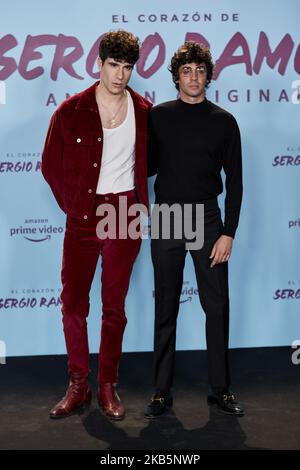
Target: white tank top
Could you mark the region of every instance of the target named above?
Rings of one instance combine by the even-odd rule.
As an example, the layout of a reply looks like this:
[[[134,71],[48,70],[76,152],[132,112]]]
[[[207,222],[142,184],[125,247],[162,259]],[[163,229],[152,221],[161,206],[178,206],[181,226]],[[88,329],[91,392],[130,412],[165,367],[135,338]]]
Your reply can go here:
[[[101,167],[96,192],[97,194],[116,193],[130,190],[135,187],[134,180],[135,154],[135,140],[136,136],[134,106],[130,93],[126,90],[128,99],[127,114],[125,119],[120,126],[111,129],[103,128],[103,146]]]

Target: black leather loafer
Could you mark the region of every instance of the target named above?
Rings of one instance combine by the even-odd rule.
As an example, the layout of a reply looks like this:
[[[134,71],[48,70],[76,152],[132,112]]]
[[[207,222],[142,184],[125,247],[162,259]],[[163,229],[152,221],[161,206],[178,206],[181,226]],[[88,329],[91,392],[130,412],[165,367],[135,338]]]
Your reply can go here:
[[[171,395],[169,394],[165,394],[161,392],[156,392],[151,399],[151,402],[146,406],[144,414],[145,417],[151,419],[151,418],[155,418],[161,415],[167,411],[168,409],[172,407],[173,403],[173,399]]]
[[[224,412],[236,416],[244,416],[244,411],[241,405],[237,402],[235,397],[232,392],[227,391],[222,393],[212,393],[208,395],[207,399],[208,405],[217,405],[218,408]]]

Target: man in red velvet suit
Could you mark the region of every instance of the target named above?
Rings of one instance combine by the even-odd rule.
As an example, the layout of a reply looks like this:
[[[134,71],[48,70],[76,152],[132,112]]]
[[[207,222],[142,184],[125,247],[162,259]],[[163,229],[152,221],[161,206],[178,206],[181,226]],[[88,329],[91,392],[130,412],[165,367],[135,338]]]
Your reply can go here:
[[[122,419],[126,413],[115,388],[118,378],[118,369],[122,348],[122,340],[126,322],[124,306],[133,265],[140,248],[141,238],[100,237],[96,227],[100,219],[96,214],[96,209],[106,204],[112,205],[116,211],[118,220],[119,201],[122,195],[129,207],[138,202],[148,207],[146,155],[147,119],[151,104],[127,86],[134,66],[139,56],[139,41],[133,34],[120,30],[105,34],[100,41],[98,63],[101,75],[101,80],[82,92],[65,101],[56,111],[51,120],[42,156],[42,172],[60,207],[67,215],[62,264],[62,304],[63,324],[67,351],[70,380],[66,395],[50,412],[50,418],[60,418],[68,416],[91,401],[91,391],[88,384],[89,366],[89,354],[86,318],[89,312],[89,294],[99,255],[102,256],[101,290],[103,310],[98,376],[99,385],[98,402],[105,414],[112,419]]]

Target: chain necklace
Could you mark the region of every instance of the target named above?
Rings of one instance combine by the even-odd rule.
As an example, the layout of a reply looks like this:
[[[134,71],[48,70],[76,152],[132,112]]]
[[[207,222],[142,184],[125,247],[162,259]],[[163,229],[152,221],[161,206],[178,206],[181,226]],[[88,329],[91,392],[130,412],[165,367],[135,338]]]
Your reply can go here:
[[[113,117],[109,118],[110,127],[115,127],[115,126],[117,122],[117,117],[123,105],[126,100],[122,100],[121,104],[116,111],[112,116]],[[109,108],[105,105],[103,103],[99,103],[107,110],[109,110]],[[126,96],[126,93],[124,89],[124,96]]]

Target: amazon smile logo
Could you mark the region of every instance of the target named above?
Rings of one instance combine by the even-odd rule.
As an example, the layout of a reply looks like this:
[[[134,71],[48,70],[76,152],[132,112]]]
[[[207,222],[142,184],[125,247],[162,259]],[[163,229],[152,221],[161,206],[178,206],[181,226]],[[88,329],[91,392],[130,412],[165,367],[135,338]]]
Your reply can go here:
[[[48,219],[25,219],[24,224],[17,227],[10,227],[10,237],[12,238],[21,237],[29,242],[36,243],[46,242],[51,240],[53,236],[64,233],[64,227],[60,226],[55,226],[49,223]]]
[[[190,282],[191,281],[184,281],[183,284],[183,288],[181,292],[180,303],[181,304],[187,303],[192,301],[195,296],[198,297],[198,289],[192,286],[189,286]]]
[[[182,304],[192,302],[195,296],[198,297],[198,289],[192,286],[191,287],[189,286],[190,282],[191,281],[184,281],[182,291],[181,289],[180,304]],[[155,296],[155,291],[153,289],[152,295],[154,299]]]
[[[51,238],[51,235],[47,235],[46,237],[38,239],[35,239],[24,236],[25,239],[32,242],[42,242],[48,240],[52,239]]]

